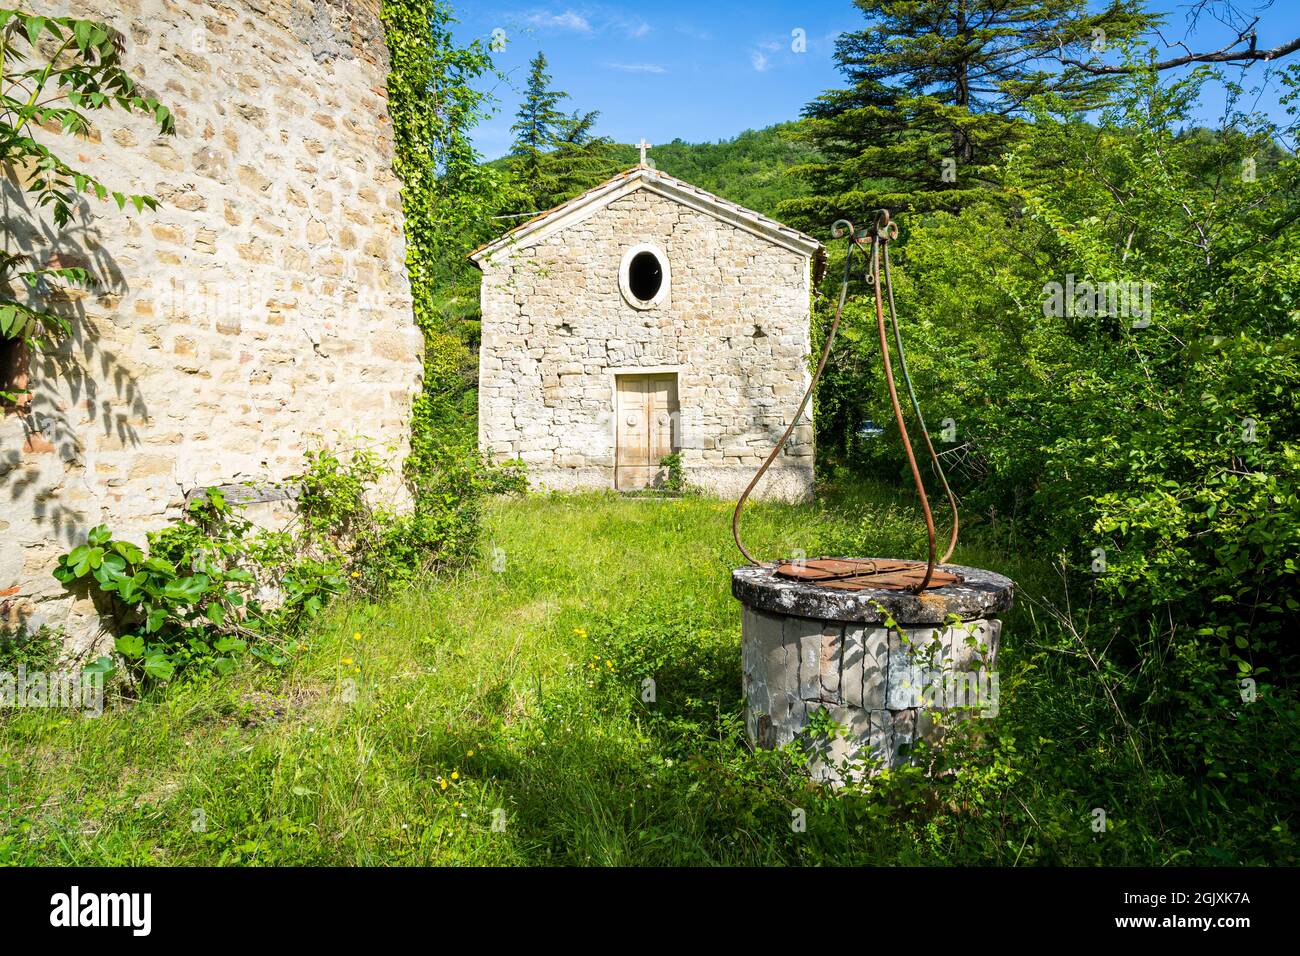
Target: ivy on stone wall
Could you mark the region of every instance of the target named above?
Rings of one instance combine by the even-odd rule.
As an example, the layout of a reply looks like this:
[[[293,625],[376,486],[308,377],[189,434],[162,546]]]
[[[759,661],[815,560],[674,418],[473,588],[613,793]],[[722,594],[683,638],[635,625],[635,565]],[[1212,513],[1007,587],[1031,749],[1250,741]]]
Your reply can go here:
[[[0,401],[24,405],[31,397],[22,358],[14,351],[44,348],[73,334],[72,318],[50,305],[64,297],[69,287],[96,288],[102,281],[85,266],[62,264],[80,259],[68,251],[65,238],[88,213],[84,196],[113,201],[119,210],[153,210],[159,205],[152,196],[119,192],[69,163],[74,152],[56,151],[46,144],[49,136],[88,137],[94,132],[90,111],[146,114],[164,136],[174,133],[174,118],[168,108],[143,91],[129,75],[124,62],[124,36],[103,23],[69,17],[46,17],[6,7],[0,10],[0,164],[25,200],[9,197],[0,249]],[[42,225],[34,210],[46,210],[53,226]]]
[[[491,98],[473,88],[474,81],[495,72],[489,51],[479,40],[460,47],[452,37],[453,16],[445,0],[383,0],[381,13],[390,55],[388,106],[394,130],[394,171],[401,180],[408,270],[416,322],[424,337],[424,387],[412,407],[410,449],[403,471],[414,493],[415,509],[410,521],[436,539],[459,544],[441,549],[447,557],[468,551],[477,536],[482,494],[520,487],[521,476],[513,470],[485,469],[477,451],[473,383],[474,360],[466,343],[457,303],[477,299],[468,253],[496,232],[491,217],[509,186],[505,173],[484,166],[470,139],[470,131],[486,114]]]
[[[388,80],[388,106],[394,129],[394,171],[401,180],[406,241],[406,258],[417,324],[425,335],[426,392],[444,394],[465,388],[460,373],[469,355],[457,328],[458,315],[446,306],[445,290],[462,282],[470,268],[466,254],[494,233],[491,215],[500,206],[502,193],[509,188],[503,172],[484,166],[469,137],[472,128],[489,113],[490,96],[474,88],[475,81],[494,72],[490,50],[479,39],[462,47],[452,37],[453,12],[443,0],[384,0],[381,13],[392,64]]]

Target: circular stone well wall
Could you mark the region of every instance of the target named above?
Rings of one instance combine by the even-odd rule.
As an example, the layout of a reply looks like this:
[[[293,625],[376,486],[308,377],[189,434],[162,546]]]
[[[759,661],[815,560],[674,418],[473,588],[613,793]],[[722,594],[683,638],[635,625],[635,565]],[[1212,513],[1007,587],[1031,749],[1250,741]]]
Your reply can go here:
[[[836,784],[907,763],[912,745],[920,738],[935,740],[935,711],[996,714],[999,683],[994,669],[1001,628],[999,616],[1012,606],[1014,583],[1006,577],[981,569],[946,564],[942,569],[958,574],[963,582],[916,595],[905,591],[836,589],[778,577],[773,566],[749,566],[733,570],[733,595],[743,603],[742,656],[747,732],[753,746],[770,749],[795,741],[821,709],[848,734],[830,739],[812,733],[802,738],[812,751],[811,769],[815,778]]]

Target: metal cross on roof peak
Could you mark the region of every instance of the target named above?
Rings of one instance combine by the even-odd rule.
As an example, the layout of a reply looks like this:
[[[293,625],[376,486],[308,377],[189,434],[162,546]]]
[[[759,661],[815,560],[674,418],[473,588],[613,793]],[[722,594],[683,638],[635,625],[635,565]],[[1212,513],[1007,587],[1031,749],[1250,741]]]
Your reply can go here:
[[[648,149],[652,148],[653,145],[646,141],[643,136],[638,144],[636,144],[640,151],[640,166],[647,166],[647,159],[646,154]]]

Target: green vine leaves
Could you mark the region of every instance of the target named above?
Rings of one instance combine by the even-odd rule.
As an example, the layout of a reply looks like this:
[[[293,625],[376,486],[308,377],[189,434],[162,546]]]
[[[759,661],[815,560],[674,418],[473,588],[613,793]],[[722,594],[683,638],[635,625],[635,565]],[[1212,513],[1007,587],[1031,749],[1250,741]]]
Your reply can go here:
[[[148,116],[164,136],[174,133],[174,118],[169,109],[141,89],[123,68],[124,38],[106,25],[83,19],[38,16],[15,9],[0,9],[0,163],[11,182],[34,200],[35,207],[48,210],[56,229],[62,233],[77,215],[78,205],[87,194],[101,201],[112,200],[121,211],[130,206],[138,213],[159,207],[154,197],[112,190],[95,176],[74,167],[61,155],[38,138],[41,132],[58,136],[86,137],[92,130],[89,111],[117,109]],[[18,342],[39,350],[73,331],[68,319],[38,304],[66,285],[92,289],[98,282],[86,268],[34,265],[51,256],[15,250],[18,240],[12,221],[5,220],[3,249],[0,253],[0,345]],[[18,402],[26,392],[0,389],[0,401]],[[52,248],[61,237],[46,235],[31,240]]]

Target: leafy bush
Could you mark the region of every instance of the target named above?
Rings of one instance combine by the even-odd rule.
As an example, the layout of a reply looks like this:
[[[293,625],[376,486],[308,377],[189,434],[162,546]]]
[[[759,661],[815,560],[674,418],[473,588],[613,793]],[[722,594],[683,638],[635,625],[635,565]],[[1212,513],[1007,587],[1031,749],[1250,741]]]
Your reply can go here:
[[[298,497],[294,518],[282,529],[257,528],[214,488],[188,503],[184,519],[148,536],[148,549],[114,537],[105,525],[91,530],[86,543],[63,556],[54,574],[63,584],[88,586],[116,622],[116,650],[127,663],[130,675],[147,685],[167,681],[182,670],[230,672],[245,650],[273,665],[287,664],[306,628],[331,598],[349,591],[374,596],[396,586],[404,586],[441,567],[461,563],[472,554],[478,538],[482,495],[513,481],[515,470],[487,470],[477,460],[428,449],[412,471],[410,508],[374,504],[389,483],[389,469],[375,452],[362,448],[345,457],[326,448],[308,453],[306,470],[286,484]],[[105,657],[92,666],[99,671],[113,670],[113,659]]]
[[[320,610],[326,597],[346,589],[340,567],[305,557],[289,566],[270,562],[270,555],[289,551],[284,534],[258,535],[217,490],[210,490],[204,499],[190,503],[186,519],[149,536],[149,552],[125,540],[115,539],[105,525],[91,530],[86,543],[63,556],[54,574],[66,586],[84,580],[108,606],[116,625],[115,651],[127,662],[130,674],[146,683],[167,682],[181,669],[197,668],[229,673],[251,641],[253,653],[275,664],[285,663],[291,646],[284,638]],[[107,673],[115,669],[112,658],[102,657],[92,667]],[[259,584],[254,568],[277,585]]]
[[[1060,564],[1069,610],[1033,637],[1042,654],[1028,656],[1017,726],[1018,763],[1051,767],[1057,785],[1129,811],[1133,859],[1150,859],[1174,827],[1209,826],[1207,807],[1252,805],[1257,825],[1232,858],[1285,860],[1295,849],[1285,821],[1276,817],[1282,787],[1294,785],[1293,757],[1267,751],[1267,734],[1290,740],[1300,728],[1295,696],[1300,518],[1300,163],[1271,146],[1272,127],[1254,117],[1235,115],[1215,134],[1181,129],[1208,73],[1162,85],[1152,74],[1136,74],[1097,125],[1044,109],[1003,172],[1007,194],[959,213],[906,219],[894,273],[912,377],[932,428],[951,417],[956,441],[939,444],[973,534]],[[824,463],[847,462],[894,479],[903,460],[871,347],[874,316],[862,301],[846,312],[848,327],[820,443]],[[1042,860],[1086,859],[1087,847],[1062,845],[1055,837],[1039,850]],[[1087,293],[1134,287],[1140,293],[1127,311]],[[866,417],[886,426],[882,437],[859,441],[851,430]],[[1058,811],[1035,807],[1039,820]]]
[[[0,673],[14,673],[20,665],[31,671],[51,669],[55,665],[62,642],[57,631],[46,625],[34,631],[0,627]]]
[[[681,493],[687,490],[687,483],[684,472],[681,452],[676,452],[662,457],[659,463],[661,467],[665,468],[667,473],[662,485],[663,490],[674,493]]]
[[[1043,555],[1064,554],[1077,586],[1095,587],[1112,616],[1131,634],[1142,620],[1161,617],[1198,630],[1242,676],[1267,674],[1295,652],[1283,636],[1292,630],[1299,605],[1292,591],[1300,555],[1300,369],[1296,323],[1300,301],[1300,164],[1285,156],[1267,177],[1242,177],[1245,161],[1268,152],[1266,125],[1208,138],[1177,133],[1206,75],[1200,73],[1164,88],[1150,75],[1129,80],[1123,99],[1095,127],[1069,116],[1040,115],[1027,146],[1009,159],[1005,177],[1018,208],[1010,215],[994,204],[911,220],[896,273],[912,373],[931,423],[953,418],[957,443],[941,446],[969,518],[1015,517],[1017,533]],[[842,369],[861,369],[854,392],[872,397],[845,410],[839,395],[823,449],[893,475],[900,466],[896,430],[874,379],[867,309],[850,310]],[[1151,317],[1100,308],[1081,293],[1064,315],[1044,306],[1054,284],[1150,290]],[[865,416],[886,425],[883,438],[856,444],[849,428]]]
[[[9,240],[16,224],[6,220],[6,247],[0,254],[0,346],[41,348],[73,331],[68,318],[31,299],[34,294],[67,286],[94,287],[98,279],[85,267],[44,262],[32,265],[38,246],[48,245],[47,257],[56,260],[57,233],[77,217],[83,194],[105,202],[111,197],[120,211],[131,205],[137,212],[158,207],[153,196],[116,192],[91,175],[69,165],[66,158],[31,136],[36,127],[71,136],[86,136],[92,127],[85,111],[118,108],[128,113],[147,114],[163,135],[174,132],[174,120],[168,108],[139,88],[122,62],[123,37],[108,26],[86,19],[40,16],[13,9],[0,9],[0,163],[10,174],[11,181],[31,197],[36,207],[49,208],[56,228],[47,233],[35,230],[32,253],[15,252]],[[0,401],[21,403],[26,393],[25,375],[0,383]]]

